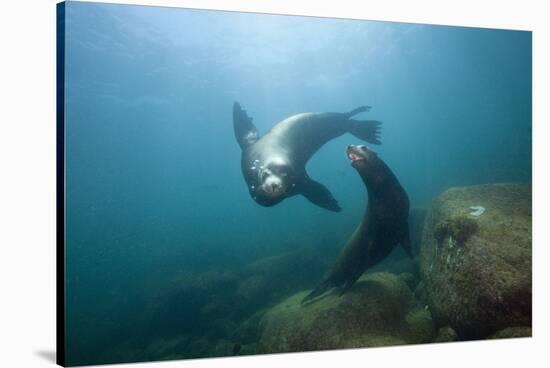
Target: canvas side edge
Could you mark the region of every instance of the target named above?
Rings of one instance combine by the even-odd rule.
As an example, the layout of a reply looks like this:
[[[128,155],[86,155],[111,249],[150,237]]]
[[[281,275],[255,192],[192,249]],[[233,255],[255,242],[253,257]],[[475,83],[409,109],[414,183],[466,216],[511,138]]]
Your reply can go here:
[[[56,363],[62,366],[66,366],[66,355],[65,302],[65,29],[66,25],[65,18],[65,2],[56,4]]]

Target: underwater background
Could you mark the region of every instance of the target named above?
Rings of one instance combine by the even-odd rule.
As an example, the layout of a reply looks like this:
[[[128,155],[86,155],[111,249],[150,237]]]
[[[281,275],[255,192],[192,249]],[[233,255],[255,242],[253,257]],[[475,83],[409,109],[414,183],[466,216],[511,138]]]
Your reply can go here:
[[[253,119],[261,135],[287,116],[303,112],[346,112],[365,104],[373,108],[357,118],[382,121],[381,146],[368,145],[391,167],[410,197],[411,208],[429,208],[434,198],[451,187],[503,182],[531,182],[531,74],[531,32],[426,25],[137,6],[66,2],[66,124],[66,304],[67,362],[71,365],[231,355],[254,353],[255,335],[246,331],[259,313],[297,291],[315,287],[363,216],[367,201],[366,189],[345,155],[345,146],[362,142],[349,134],[330,141],[315,154],[307,166],[309,175],[329,188],[344,210],[340,214],[322,210],[298,195],[270,208],[261,207],[250,198],[240,168],[241,152],[233,134],[232,105],[237,100]],[[408,261],[398,248],[382,268],[392,271]]]

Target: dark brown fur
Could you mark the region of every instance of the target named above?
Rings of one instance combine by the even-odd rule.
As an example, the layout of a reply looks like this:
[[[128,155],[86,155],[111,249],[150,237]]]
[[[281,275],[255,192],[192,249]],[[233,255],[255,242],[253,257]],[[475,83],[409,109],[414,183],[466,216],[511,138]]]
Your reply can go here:
[[[407,194],[389,167],[373,152],[369,150],[364,146],[348,146],[348,155],[351,159],[350,153],[361,159],[352,160],[352,165],[357,171],[365,184],[368,194],[368,204],[363,220],[358,226],[337,258],[334,266],[317,288],[304,298],[303,302],[321,295],[333,287],[339,287],[342,294],[352,287],[365,270],[381,261],[400,243],[411,257],[412,255],[410,245],[408,225],[409,201]]]

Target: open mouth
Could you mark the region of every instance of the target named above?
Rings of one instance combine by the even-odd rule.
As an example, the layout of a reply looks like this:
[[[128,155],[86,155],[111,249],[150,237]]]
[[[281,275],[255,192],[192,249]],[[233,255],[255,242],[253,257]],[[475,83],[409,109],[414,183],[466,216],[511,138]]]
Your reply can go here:
[[[347,154],[348,158],[351,162],[364,161],[365,159],[365,157],[359,153],[357,152],[357,148],[354,146],[349,145],[347,149]]]
[[[283,194],[285,188],[284,184],[281,180],[270,177],[263,183],[262,188],[263,191],[265,195],[272,198],[277,197]]]
[[[264,189],[264,193],[268,195],[270,197],[274,197],[278,196],[281,192],[281,190],[277,188],[267,187],[266,187],[262,189]]]
[[[364,158],[354,153],[348,153],[348,157],[350,161],[354,162],[357,161],[364,160]]]

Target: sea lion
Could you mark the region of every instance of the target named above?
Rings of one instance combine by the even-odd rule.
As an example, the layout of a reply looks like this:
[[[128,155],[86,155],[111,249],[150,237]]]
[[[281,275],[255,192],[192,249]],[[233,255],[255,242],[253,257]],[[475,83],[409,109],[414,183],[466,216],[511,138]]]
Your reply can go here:
[[[375,144],[380,144],[379,137],[380,122],[372,120],[354,120],[350,118],[359,113],[370,110],[370,106],[361,106],[347,113],[303,113],[291,116],[273,126],[270,131],[260,138],[258,132],[251,119],[236,101],[233,107],[233,119],[235,136],[242,150],[241,164],[242,172],[252,198],[261,206],[272,206],[291,196],[301,194],[313,203],[323,208],[337,212],[341,210],[339,204],[327,188],[309,177],[305,168],[308,161],[315,152],[328,141],[348,132],[360,139]]]
[[[335,287],[340,288],[340,295],[349,290],[366,269],[376,264],[389,255],[396,245],[400,243],[411,258],[412,256],[408,224],[409,202],[408,196],[396,177],[387,165],[380,159],[376,153],[363,146],[349,145],[347,149],[347,156],[365,184],[368,194],[368,203],[364,217],[338,256],[334,266],[324,278],[320,285],[302,300],[302,303],[321,295],[330,289]]]

